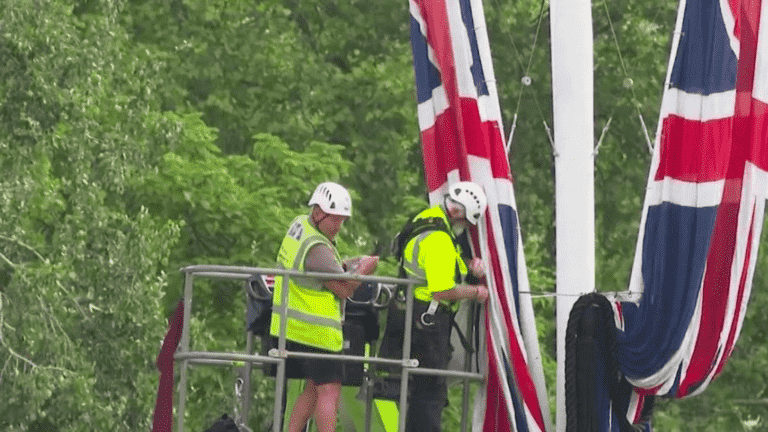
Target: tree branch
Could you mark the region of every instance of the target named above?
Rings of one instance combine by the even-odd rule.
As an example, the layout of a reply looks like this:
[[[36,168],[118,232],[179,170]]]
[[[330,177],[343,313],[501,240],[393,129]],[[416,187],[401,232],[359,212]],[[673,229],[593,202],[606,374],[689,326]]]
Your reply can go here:
[[[16,267],[16,265],[7,258],[4,254],[0,253],[0,259],[4,262],[11,267],[15,269]]]
[[[6,342],[4,338],[2,330],[4,325],[5,325],[3,311],[3,296],[0,292],[0,343],[8,351],[10,355],[22,361],[26,364],[30,365],[33,369],[38,368],[50,370],[56,370],[66,374],[75,374],[72,371],[62,368],[54,366],[42,366],[38,365],[24,356],[18,353],[9,346]]]
[[[9,355],[6,361],[2,370],[0,370],[0,383],[2,383],[2,378],[8,365],[10,361],[13,357],[12,355]]]
[[[8,351],[11,355],[29,364],[33,367],[38,367],[35,363],[23,356],[15,352],[11,347],[6,344],[3,334],[4,319],[3,310],[3,304],[2,300],[4,295],[0,294],[0,342]]]
[[[92,319],[85,312],[75,297],[72,291],[71,291],[65,287],[58,280],[54,282],[56,283],[56,285],[68,294],[70,299],[72,302],[80,312],[84,318],[90,321]]]
[[[1,239],[15,243],[20,246],[21,246],[30,251],[40,260],[47,264],[48,264],[48,260],[46,259],[32,247],[16,239],[7,237],[2,235],[0,235],[0,239]]]

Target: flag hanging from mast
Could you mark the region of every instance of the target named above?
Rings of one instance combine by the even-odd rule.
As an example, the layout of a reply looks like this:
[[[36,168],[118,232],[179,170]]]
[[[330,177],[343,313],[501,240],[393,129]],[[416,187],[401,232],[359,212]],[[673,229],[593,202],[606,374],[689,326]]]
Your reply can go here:
[[[630,382],[654,393],[683,397],[701,392],[720,371],[730,355],[742,324],[754,272],[768,186],[768,136],[765,119],[768,96],[768,34],[760,26],[761,0],[682,0],[665,93],[662,100],[660,128],[654,154],[630,290],[648,293],[638,307],[623,307],[627,329],[618,342],[629,349],[624,357]],[[668,350],[658,350],[642,362],[635,362],[641,333],[654,336]],[[668,301],[678,310],[640,328],[633,321]]]
[[[646,397],[653,395],[681,398],[701,393],[722,370],[732,352],[742,326],[754,274],[768,188],[768,25],[761,25],[761,14],[768,6],[760,0],[681,0],[671,53],[638,241],[629,290],[643,295],[639,302],[613,303],[617,326],[616,363],[631,386],[624,401],[612,397],[613,411],[622,411],[622,416],[603,422],[612,415],[607,412],[593,414],[601,419],[601,431],[616,430],[619,422],[640,423]],[[595,403],[607,410],[612,405]],[[580,393],[580,400],[592,396]]]
[[[488,212],[472,237],[474,254],[483,258],[491,294],[485,315],[487,380],[476,399],[473,431],[493,431],[502,430],[530,432],[551,430],[551,424],[528,285],[511,176],[504,144],[500,112],[481,0],[409,0],[411,36],[418,103],[418,116],[427,186],[432,205],[441,202],[450,184],[466,179],[482,185],[488,197]]]

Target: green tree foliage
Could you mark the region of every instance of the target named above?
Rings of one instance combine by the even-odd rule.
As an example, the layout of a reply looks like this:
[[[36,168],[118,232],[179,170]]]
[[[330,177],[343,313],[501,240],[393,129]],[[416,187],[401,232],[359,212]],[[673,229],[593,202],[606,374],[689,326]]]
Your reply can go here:
[[[0,430],[147,430],[158,384],[154,363],[170,309],[182,293],[181,266],[204,263],[270,267],[286,226],[304,207],[315,184],[327,180],[340,181],[352,190],[355,214],[338,239],[342,255],[381,252],[404,218],[425,203],[406,2],[398,0],[110,1],[0,0],[0,166],[7,175],[0,177],[0,383]],[[643,123],[653,141],[676,6],[675,2],[593,2],[595,57],[595,141],[601,138],[595,162],[597,286],[606,292],[626,289],[650,159]],[[545,1],[485,1],[486,16],[505,129],[515,127],[510,156],[532,291],[554,292],[554,177],[549,129],[552,125],[548,5]],[[745,325],[729,365],[704,394],[684,401],[660,401],[655,423],[659,430],[762,430],[766,421],[765,292],[765,251],[763,247]],[[195,285],[191,333],[194,348],[228,351],[244,349],[242,288],[237,282],[201,281]],[[233,369],[194,368],[191,377],[186,428],[201,431],[223,412],[233,413]],[[551,405],[554,410],[555,342],[553,297],[540,297],[534,303]],[[262,427],[270,416],[272,380],[256,379],[253,427]],[[457,425],[460,405],[454,398],[446,411],[447,431]],[[383,261],[380,274],[393,274],[391,261]]]
[[[163,107],[181,111],[200,111],[206,124],[217,129],[216,143],[224,154],[248,154],[252,148],[254,134],[268,133],[278,137],[294,151],[302,151],[314,141],[341,145],[343,157],[353,165],[342,180],[359,191],[365,190],[367,199],[359,201],[357,207],[380,250],[396,227],[389,215],[392,209],[405,208],[407,214],[418,205],[411,197],[425,197],[416,123],[412,63],[408,33],[407,4],[384,1],[333,1],[311,2],[282,1],[170,2],[147,0],[131,3],[124,19],[137,40],[156,46],[168,56],[166,71],[176,83],[163,89]]]
[[[339,179],[350,164],[342,158],[338,146],[313,141],[301,154],[290,150],[285,142],[270,134],[256,134],[251,152],[243,155],[224,155],[216,145],[216,130],[205,124],[198,114],[178,115],[168,113],[167,118],[178,127],[179,137],[162,157],[155,173],[146,177],[135,200],[165,219],[178,220],[183,226],[180,246],[172,251],[172,265],[182,266],[197,263],[222,263],[248,265],[269,263],[273,261],[286,227],[299,208],[304,208],[315,185],[326,179]]]
[[[0,430],[138,430],[148,428],[157,380],[154,361],[165,326],[161,304],[168,250],[179,234],[175,223],[153,217],[143,207],[129,213],[123,201],[132,180],[144,174],[151,148],[146,130],[154,125],[149,95],[156,84],[149,54],[135,50],[115,20],[118,10],[105,6],[98,15],[78,14],[58,2],[3,2],[0,41],[0,99],[0,164],[5,174],[0,180],[0,331],[0,389],[4,402],[0,407]]]

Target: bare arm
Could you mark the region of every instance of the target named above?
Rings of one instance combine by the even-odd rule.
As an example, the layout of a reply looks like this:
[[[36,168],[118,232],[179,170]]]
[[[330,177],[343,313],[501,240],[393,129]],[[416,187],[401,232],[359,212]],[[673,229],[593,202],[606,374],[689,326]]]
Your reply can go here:
[[[338,297],[342,299],[348,298],[352,296],[361,283],[360,281],[350,280],[325,280],[324,286],[330,290]]]
[[[345,269],[342,266],[343,264],[337,261],[333,252],[328,246],[319,244],[311,248],[308,253],[305,263],[305,269],[309,271],[343,274]],[[322,285],[331,291],[339,298],[344,299],[352,296],[357,288],[361,285],[361,281],[349,280],[325,280]],[[378,257],[360,257],[352,259],[346,260],[344,264],[348,263],[355,263],[355,268],[348,273],[355,274],[371,274],[375,270],[378,261]]]
[[[349,274],[362,275],[369,275],[373,273],[377,266],[378,260],[378,256],[362,256],[348,259],[344,261],[344,266],[348,271]],[[361,281],[349,280],[329,280],[325,282],[324,286],[332,291],[341,298],[353,297],[354,291],[363,283]]]
[[[483,285],[468,285],[460,284],[462,285],[457,285],[450,289],[442,291],[433,292],[432,295],[435,300],[454,300],[473,299],[484,303],[488,298],[489,293],[487,288]]]

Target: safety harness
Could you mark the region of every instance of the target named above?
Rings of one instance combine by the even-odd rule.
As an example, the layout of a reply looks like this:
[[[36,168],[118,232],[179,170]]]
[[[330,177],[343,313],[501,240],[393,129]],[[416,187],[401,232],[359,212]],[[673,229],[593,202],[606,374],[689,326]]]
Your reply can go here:
[[[394,237],[391,244],[391,251],[394,257],[397,259],[399,271],[399,277],[404,279],[407,275],[404,265],[404,254],[406,246],[412,239],[423,233],[430,231],[441,231],[447,233],[451,239],[455,249],[457,244],[457,240],[443,218],[439,217],[430,217],[415,219],[420,212],[412,214],[399,232]],[[427,327],[434,326],[435,322],[434,314],[438,311],[439,301],[432,299],[425,312],[421,314],[419,319],[421,324]],[[451,326],[455,328],[462,344],[466,351],[472,353],[476,350],[470,344],[451,314],[450,319]],[[406,287],[402,285],[398,285],[396,299],[405,299],[405,293]],[[457,265],[455,271],[455,278],[457,281],[461,280],[461,274]]]

